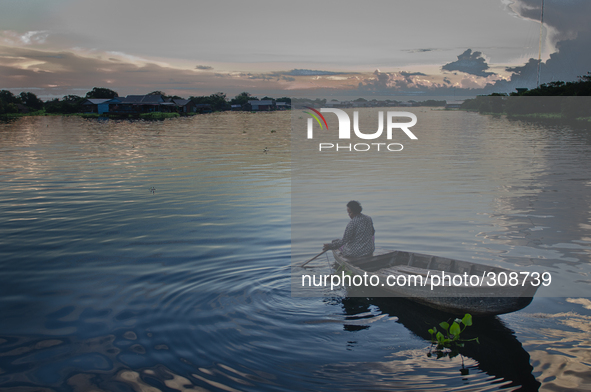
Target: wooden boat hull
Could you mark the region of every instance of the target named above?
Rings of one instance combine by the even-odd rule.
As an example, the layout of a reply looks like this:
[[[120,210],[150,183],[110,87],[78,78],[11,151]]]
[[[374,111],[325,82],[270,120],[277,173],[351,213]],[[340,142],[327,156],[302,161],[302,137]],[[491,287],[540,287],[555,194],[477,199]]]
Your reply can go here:
[[[468,313],[474,316],[491,316],[520,310],[530,304],[538,287],[533,280],[518,274],[519,283],[512,286],[508,284],[500,285],[488,276],[508,276],[516,271],[430,255],[400,251],[378,250],[373,256],[355,259],[346,258],[338,250],[334,250],[333,254],[338,267],[337,273],[342,272],[351,275],[377,275],[381,283],[376,287],[349,287],[363,296],[380,296],[403,297],[439,310],[460,315]],[[397,278],[399,282],[408,281],[408,285],[392,285],[384,284],[389,276],[391,281]],[[481,284],[475,285],[469,284],[467,277],[475,275],[472,282],[476,282],[476,276]],[[453,277],[456,283],[463,280],[464,284],[456,285],[451,282]],[[433,281],[441,284],[441,276],[447,276],[443,280],[443,284],[433,285]],[[414,281],[424,284],[411,284],[414,275]]]

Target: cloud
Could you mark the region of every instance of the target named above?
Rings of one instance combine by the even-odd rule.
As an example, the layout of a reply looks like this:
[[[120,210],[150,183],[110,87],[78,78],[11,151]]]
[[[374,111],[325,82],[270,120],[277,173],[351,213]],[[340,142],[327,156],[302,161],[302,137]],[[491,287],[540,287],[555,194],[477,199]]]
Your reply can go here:
[[[341,72],[325,71],[316,70],[302,69],[294,69],[292,70],[284,73],[284,75],[293,76],[315,76],[334,75],[338,75],[342,74]]]
[[[106,53],[113,56],[117,56],[133,63],[139,64],[140,63],[147,63],[151,61],[144,58],[118,51],[107,51]],[[85,50],[80,48],[79,51],[84,52]]]
[[[591,70],[591,53],[588,49],[591,45],[591,26],[588,22],[588,17],[591,13],[591,1],[585,0],[546,0],[544,11],[544,24],[547,37],[546,41],[542,43],[547,50],[549,44],[553,52],[546,61],[542,61],[538,68],[538,58],[530,58],[523,66],[506,67],[507,72],[513,72],[509,81],[499,81],[489,88],[495,91],[509,91],[518,87],[535,88],[540,69],[540,83],[547,83],[553,81],[573,81]],[[539,23],[541,14],[541,4],[539,0],[513,0],[509,6],[519,17],[535,21]]]
[[[197,65],[195,68],[195,69],[202,70],[213,70],[214,68],[210,66],[201,65]]]
[[[370,91],[390,91],[395,90],[399,92],[407,92],[419,90],[434,89],[444,87],[443,84],[432,81],[429,76],[421,72],[407,72],[405,71],[389,73],[376,70],[371,77],[367,78],[359,83],[358,88],[359,90]]]
[[[461,55],[457,56],[458,60],[442,66],[442,70],[449,71],[458,71],[477,76],[486,77],[496,74],[493,72],[485,72],[489,67],[482,55],[482,53],[477,51],[474,52],[470,49],[466,49]]]
[[[420,72],[412,72],[401,71],[400,74],[406,77],[415,76],[428,76],[424,73]]]
[[[419,48],[417,49],[413,49],[403,50],[410,53],[422,53],[434,51],[437,49],[427,48]]]
[[[21,42],[25,44],[26,45],[36,43],[36,44],[40,44],[45,43],[46,40],[49,35],[49,31],[29,31],[21,36],[20,38]]]
[[[478,82],[473,79],[469,77],[465,77],[467,78],[463,78],[460,83],[460,87],[464,89],[478,89],[482,87]]]
[[[249,73],[248,75],[247,73],[248,78],[252,80],[263,80],[265,81],[274,79],[274,76],[271,76],[267,74],[253,74]]]
[[[544,25],[552,29],[548,31],[551,42],[556,43],[561,41],[574,39],[584,32],[588,33],[590,29],[588,21],[588,16],[591,11],[591,3],[587,0],[546,0],[544,3]],[[510,7],[516,14],[523,18],[535,21],[539,23],[541,16],[541,2],[538,0],[513,0]]]
[[[38,96],[46,99],[88,91],[94,86],[109,86],[121,95],[134,94],[144,94],[151,91],[158,90],[185,97],[192,95],[208,95],[217,91],[224,91],[231,95],[243,91],[269,94],[284,89],[286,81],[274,81],[272,77],[247,74],[232,75],[228,74],[220,74],[213,81],[210,73],[200,73],[191,68],[176,68],[153,62],[138,63],[127,56],[116,58],[96,52],[90,53],[77,53],[70,51],[47,51],[24,47],[0,46],[0,86],[8,90],[27,91],[33,87],[40,88]]]
[[[9,30],[5,30],[0,32],[0,40],[9,45],[24,45],[41,44],[45,43],[49,35],[49,31],[45,30],[37,31],[29,31],[23,34],[20,34],[14,31]]]
[[[512,73],[512,78],[517,79],[522,79],[527,77],[531,77],[535,72],[537,72],[539,61],[532,58],[531,57],[525,65],[521,66],[510,67],[506,67],[506,71]]]

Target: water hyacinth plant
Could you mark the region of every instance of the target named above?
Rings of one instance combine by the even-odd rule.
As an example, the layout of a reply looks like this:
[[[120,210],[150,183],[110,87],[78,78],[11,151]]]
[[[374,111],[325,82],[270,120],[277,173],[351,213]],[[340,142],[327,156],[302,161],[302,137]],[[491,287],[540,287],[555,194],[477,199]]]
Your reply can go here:
[[[463,347],[466,342],[475,341],[479,343],[478,337],[471,339],[461,339],[461,334],[467,327],[472,325],[472,316],[466,313],[462,319],[456,318],[451,325],[446,321],[439,323],[440,331],[435,326],[427,331],[431,334],[431,346],[427,356],[431,358],[433,346],[435,346],[435,350],[433,352],[437,355],[437,359],[445,357],[454,358],[459,354],[459,349]],[[465,369],[463,365],[463,357],[462,360],[462,367],[461,372],[463,375],[468,374],[468,369]]]

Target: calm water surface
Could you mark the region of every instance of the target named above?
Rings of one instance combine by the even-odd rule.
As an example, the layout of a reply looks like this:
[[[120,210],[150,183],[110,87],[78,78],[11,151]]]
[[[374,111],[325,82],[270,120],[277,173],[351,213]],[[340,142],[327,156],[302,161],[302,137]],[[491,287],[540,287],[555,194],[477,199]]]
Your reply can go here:
[[[434,390],[591,390],[591,293],[565,297],[553,292],[539,297],[525,310],[478,323],[473,332],[482,342],[462,353],[469,375],[461,376],[462,359],[445,360],[428,358],[428,327],[446,317],[400,299],[344,298],[341,292],[313,298],[291,297],[290,263],[316,254],[322,241],[338,237],[346,223],[343,204],[350,198],[360,198],[376,222],[379,245],[494,263],[546,269],[582,282],[588,279],[591,239],[589,175],[591,144],[587,132],[565,128],[550,129],[458,112],[427,111],[419,116],[442,125],[431,135],[419,136],[435,155],[421,158],[420,149],[405,143],[405,155],[391,158],[401,174],[413,171],[421,175],[397,177],[399,186],[351,192],[345,186],[332,190],[302,186],[295,167],[294,212],[319,189],[325,190],[305,213],[292,215],[290,128],[290,113],[223,113],[157,122],[100,121],[53,117],[23,118],[0,125],[0,269],[0,391],[141,391]],[[458,123],[469,123],[476,130],[495,128],[505,132],[457,135]],[[346,157],[339,163],[344,177],[355,174]],[[327,260],[322,258],[315,271],[330,271]],[[292,223],[296,246],[292,252]],[[431,147],[437,143],[455,149]]]

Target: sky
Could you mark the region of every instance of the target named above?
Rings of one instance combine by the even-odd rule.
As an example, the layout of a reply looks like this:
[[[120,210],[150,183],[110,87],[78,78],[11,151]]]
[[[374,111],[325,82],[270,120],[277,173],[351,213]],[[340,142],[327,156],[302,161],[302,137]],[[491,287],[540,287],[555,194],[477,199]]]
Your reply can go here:
[[[45,99],[71,94],[82,96],[95,86],[111,88],[121,95],[147,93],[156,90],[185,97],[225,92],[230,98],[244,90],[258,96],[321,96],[368,95],[391,96],[413,94],[437,95],[509,92],[518,87],[534,88],[537,82],[541,35],[541,57],[540,82],[571,81],[591,70],[591,28],[588,22],[591,12],[591,0],[544,0],[544,24],[540,24],[542,0],[383,0],[357,1],[307,0],[294,2],[261,0],[240,1],[146,0],[0,0],[0,88],[15,92],[30,91]]]

